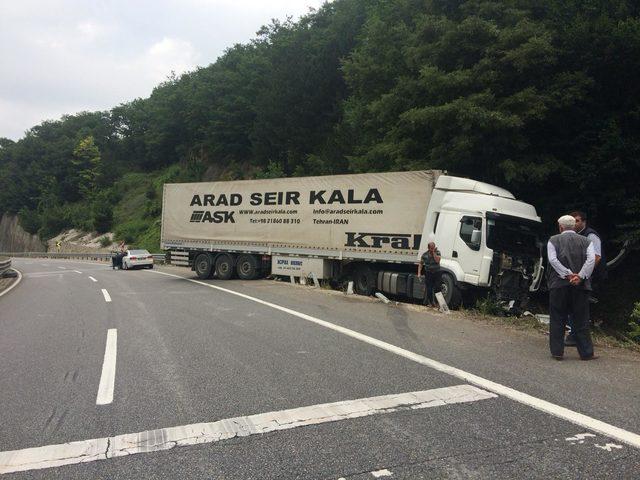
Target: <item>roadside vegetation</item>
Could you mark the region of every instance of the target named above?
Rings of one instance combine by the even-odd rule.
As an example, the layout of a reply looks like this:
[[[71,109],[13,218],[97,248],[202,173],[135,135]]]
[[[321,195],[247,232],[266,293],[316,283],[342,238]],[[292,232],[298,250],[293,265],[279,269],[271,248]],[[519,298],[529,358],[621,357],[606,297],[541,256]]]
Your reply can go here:
[[[613,254],[623,240],[640,240],[640,193],[640,5],[630,0],[542,0],[534,3],[518,0],[335,0],[295,22],[276,20],[260,29],[253,41],[231,47],[214,63],[178,77],[172,76],[153,90],[152,94],[101,112],[82,112],[34,126],[18,142],[0,138],[0,212],[17,213],[24,228],[47,239],[68,228],[115,233],[115,239],[157,252],[159,245],[159,219],[163,182],[268,177],[437,168],[502,186],[537,208],[551,234],[557,217],[576,207],[587,211]],[[636,304],[640,274],[637,270],[611,274],[607,315],[616,316],[613,328],[638,338]]]

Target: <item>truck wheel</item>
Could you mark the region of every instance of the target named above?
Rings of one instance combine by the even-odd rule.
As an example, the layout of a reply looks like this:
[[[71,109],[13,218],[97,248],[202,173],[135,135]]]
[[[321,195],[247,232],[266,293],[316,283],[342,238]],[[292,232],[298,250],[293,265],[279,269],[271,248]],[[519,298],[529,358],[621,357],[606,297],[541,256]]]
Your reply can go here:
[[[441,279],[440,290],[449,308],[453,309],[457,309],[461,305],[462,299],[462,295],[460,290],[457,286],[453,277],[451,274],[445,272],[441,274]]]
[[[236,264],[236,269],[238,277],[243,280],[252,280],[257,278],[259,273],[259,262],[255,255],[247,254],[242,254],[238,256]]]
[[[360,265],[355,270],[353,276],[355,293],[360,295],[369,296],[373,294],[376,286],[376,272],[368,265]]]
[[[202,253],[197,255],[194,262],[194,269],[199,279],[205,279],[210,278],[212,271],[213,264],[211,255],[207,253]]]
[[[232,278],[234,274],[234,264],[232,256],[228,254],[222,254],[217,257],[215,268],[215,272],[217,277],[222,280],[228,280]]]

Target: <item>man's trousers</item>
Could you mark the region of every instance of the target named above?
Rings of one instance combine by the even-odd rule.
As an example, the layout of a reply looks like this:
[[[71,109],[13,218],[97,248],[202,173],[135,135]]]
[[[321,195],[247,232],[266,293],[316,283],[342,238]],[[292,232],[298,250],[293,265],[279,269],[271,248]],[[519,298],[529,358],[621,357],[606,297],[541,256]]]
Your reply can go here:
[[[562,356],[564,352],[564,334],[569,314],[572,320],[572,333],[574,333],[578,352],[581,358],[586,358],[593,355],[593,347],[589,329],[589,291],[578,287],[566,286],[549,290],[550,332],[550,351],[553,356]]]
[[[440,271],[432,272],[425,270],[424,274],[425,286],[425,290],[423,298],[423,305],[432,305],[437,304],[435,297],[435,293],[440,291]]]

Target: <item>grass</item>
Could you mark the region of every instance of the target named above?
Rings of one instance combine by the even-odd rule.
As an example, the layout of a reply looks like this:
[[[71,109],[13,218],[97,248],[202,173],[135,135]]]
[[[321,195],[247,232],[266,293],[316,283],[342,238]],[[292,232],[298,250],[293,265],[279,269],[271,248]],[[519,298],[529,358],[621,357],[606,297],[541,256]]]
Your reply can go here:
[[[162,174],[128,173],[114,186],[120,199],[114,209],[114,233],[116,239],[125,241],[128,245],[146,249],[152,252],[158,252],[160,248],[159,228],[160,220],[160,205],[161,197],[155,193],[158,186],[158,178]]]

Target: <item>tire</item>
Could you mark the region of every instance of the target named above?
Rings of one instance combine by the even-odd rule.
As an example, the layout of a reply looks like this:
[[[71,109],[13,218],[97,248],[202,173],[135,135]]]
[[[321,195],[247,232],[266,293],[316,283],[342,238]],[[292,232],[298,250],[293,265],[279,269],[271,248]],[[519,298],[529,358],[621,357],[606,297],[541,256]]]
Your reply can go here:
[[[194,262],[194,270],[199,279],[206,279],[211,277],[213,265],[212,256],[207,253],[201,253],[196,256]],[[152,264],[149,268],[153,268]]]
[[[233,257],[229,254],[222,254],[217,257],[215,265],[215,273],[217,277],[222,280],[228,280],[234,277],[235,272],[234,265],[234,261]]]
[[[451,309],[455,309],[459,308],[462,302],[462,294],[459,288],[456,284],[454,277],[449,273],[445,272],[441,274],[440,285],[440,290],[447,304]]]
[[[252,280],[257,278],[259,274],[259,261],[255,255],[247,254],[242,254],[238,256],[236,263],[236,270],[238,278],[245,280]]]
[[[366,296],[371,296],[374,292],[376,285],[376,271],[368,265],[360,265],[355,270],[353,276],[355,293]]]
[[[153,265],[149,265],[148,267],[149,269],[153,269],[155,267]]]

